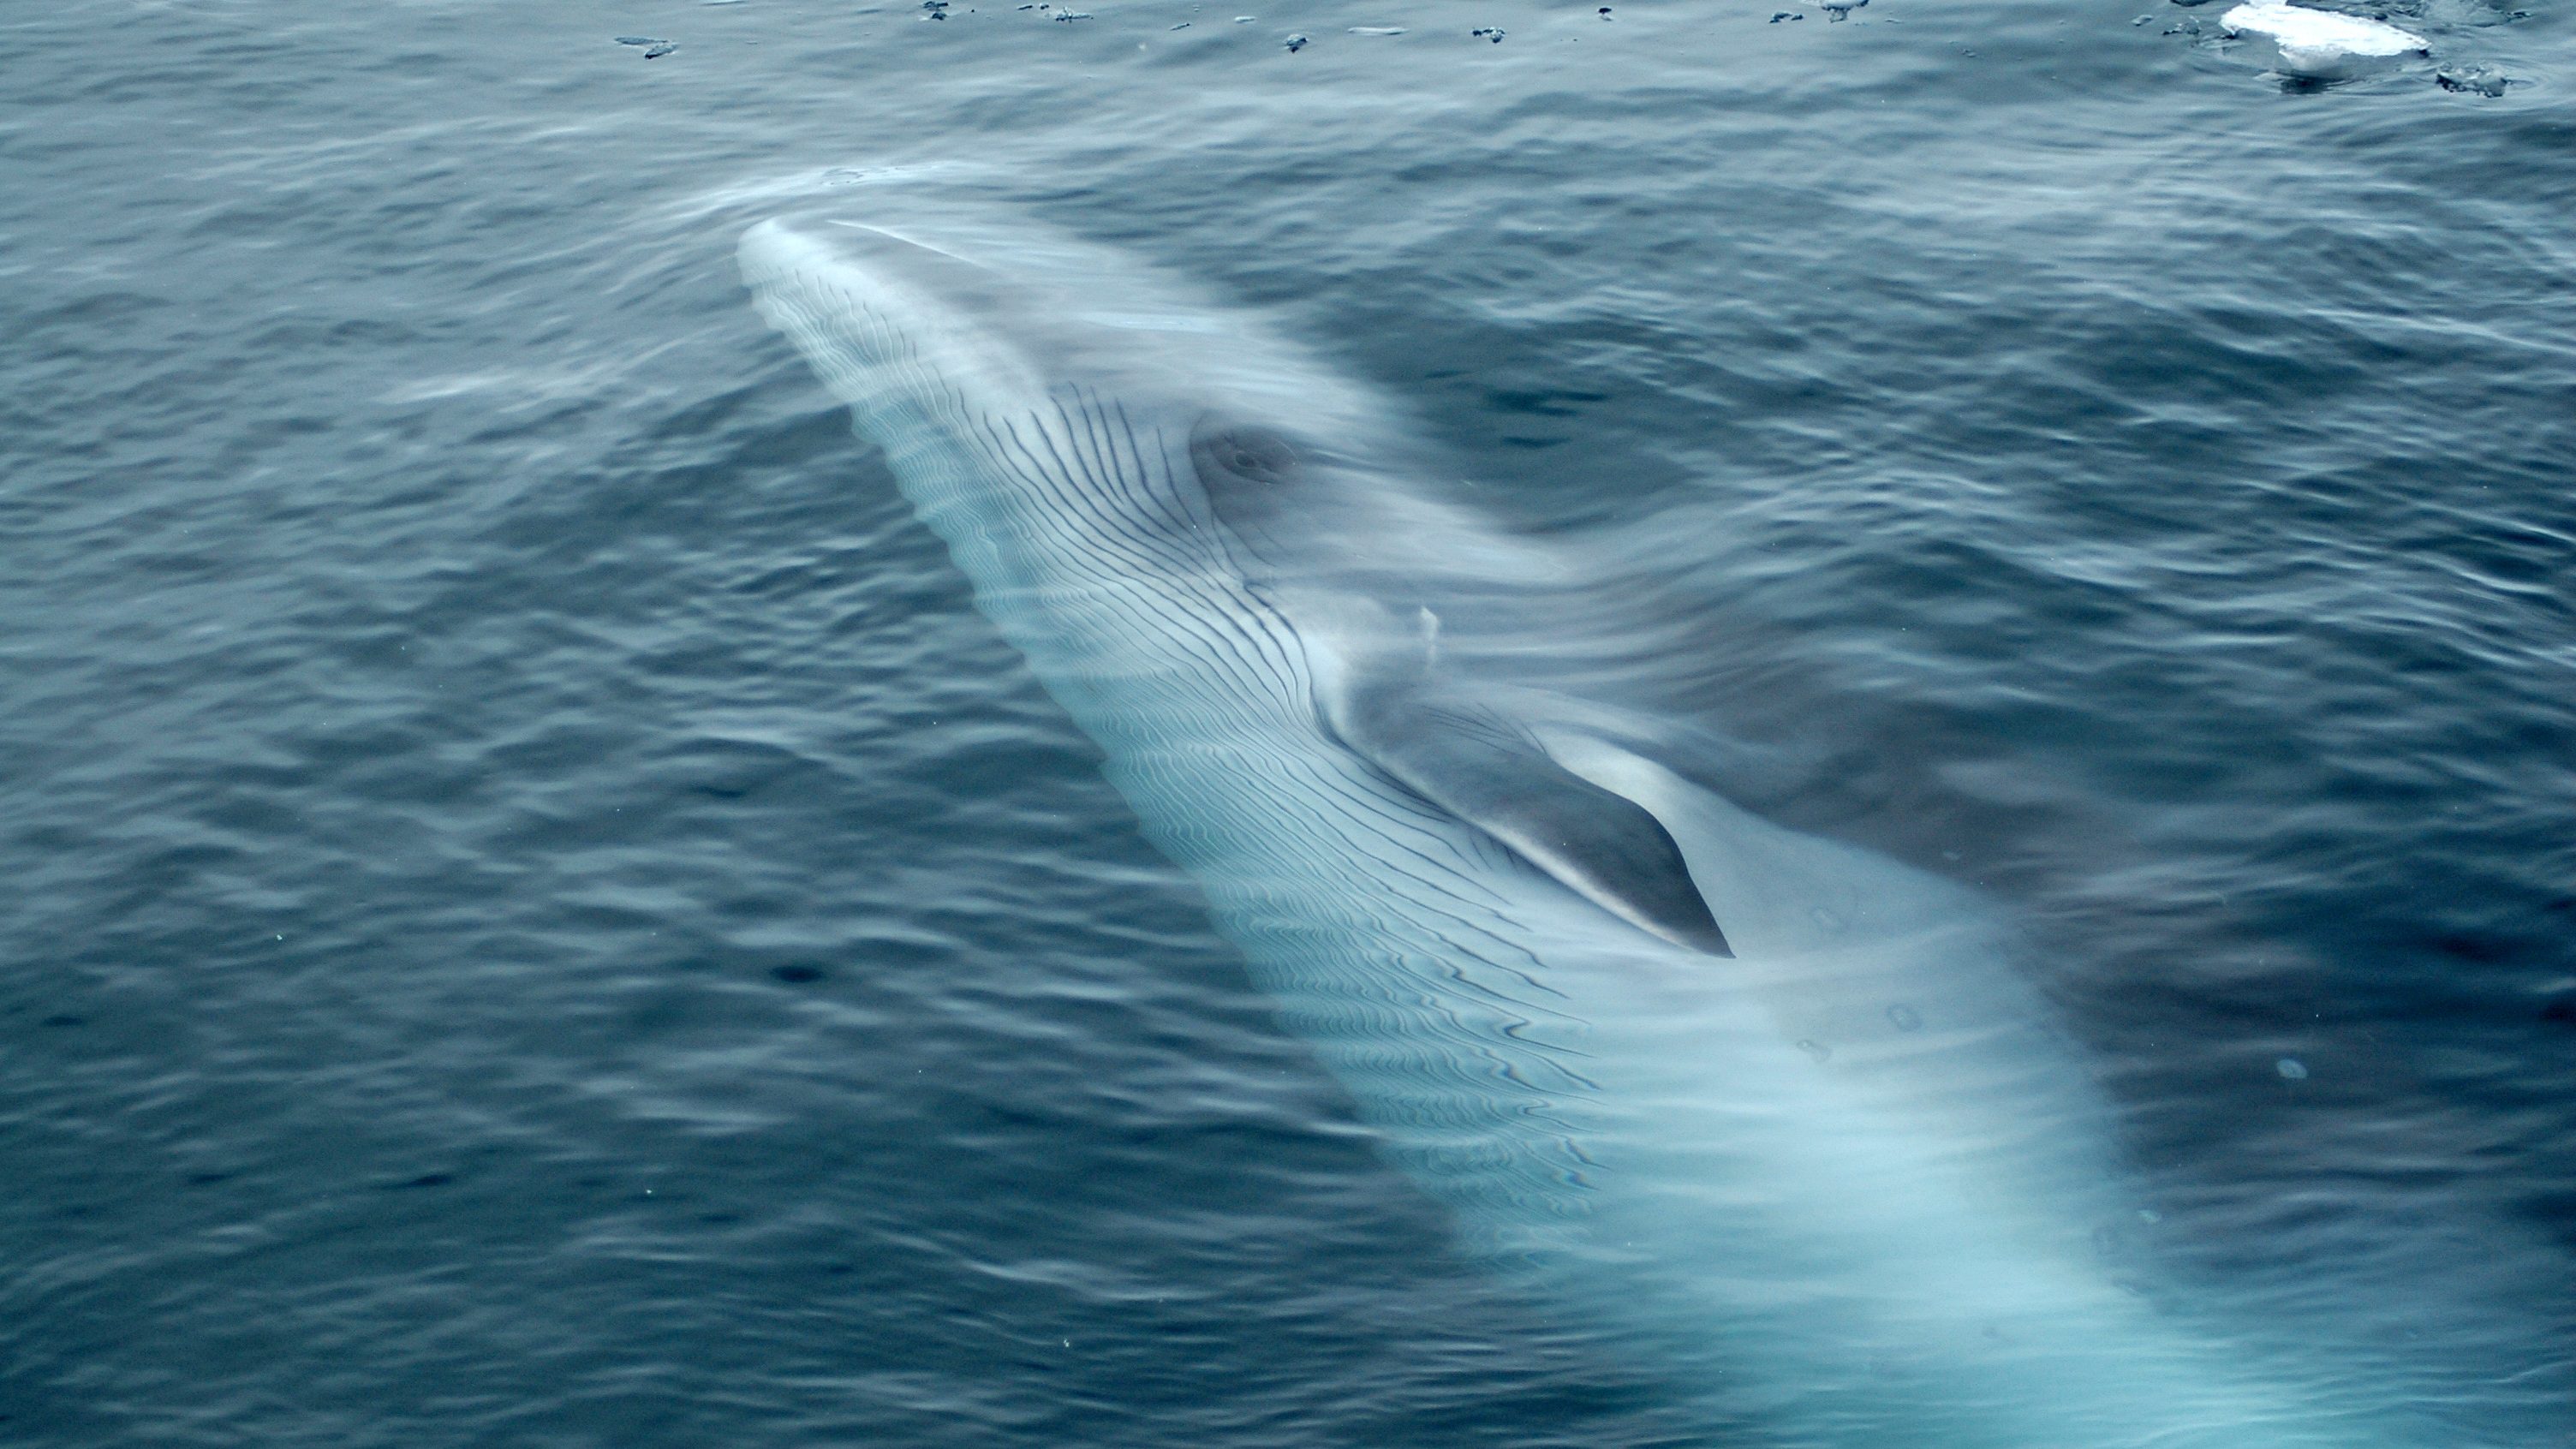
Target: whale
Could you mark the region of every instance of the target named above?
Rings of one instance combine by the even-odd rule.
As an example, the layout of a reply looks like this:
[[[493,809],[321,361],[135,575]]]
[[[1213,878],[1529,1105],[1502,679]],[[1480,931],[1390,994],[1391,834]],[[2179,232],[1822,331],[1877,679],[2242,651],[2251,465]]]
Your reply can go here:
[[[1858,846],[1780,825],[1714,787],[1689,722],[1579,688],[1578,657],[1605,610],[1571,547],[1500,526],[1435,483],[1454,471],[1402,410],[1257,314],[1121,252],[970,203],[892,193],[763,219],[740,237],[738,263],[754,305],[839,402],[972,586],[976,605],[1085,734],[1153,842],[1200,885],[1217,929],[1354,1102],[1391,1161],[1448,1211],[1458,1251],[1655,1383],[1668,1443],[1863,1449],[2379,1449],[2479,1442],[2436,1430],[2366,1373],[2281,1342],[2160,1270],[2104,1094],[2025,971],[2026,943],[1983,894]]]

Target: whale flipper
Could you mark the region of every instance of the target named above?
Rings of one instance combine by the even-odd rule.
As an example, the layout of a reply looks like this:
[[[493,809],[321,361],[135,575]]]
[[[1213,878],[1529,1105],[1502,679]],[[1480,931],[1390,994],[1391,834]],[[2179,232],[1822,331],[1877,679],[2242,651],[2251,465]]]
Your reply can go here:
[[[1606,910],[1666,941],[1724,958],[1734,955],[1667,828],[1642,805],[1567,769],[1502,715],[1416,678],[1363,683],[1337,700],[1328,720],[1344,743],[1416,794],[1490,835],[1548,875]]]

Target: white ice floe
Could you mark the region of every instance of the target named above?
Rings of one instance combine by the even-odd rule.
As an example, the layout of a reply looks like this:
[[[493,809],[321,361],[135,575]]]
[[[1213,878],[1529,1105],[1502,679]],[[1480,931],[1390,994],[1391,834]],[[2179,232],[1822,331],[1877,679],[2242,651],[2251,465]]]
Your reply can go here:
[[[2425,52],[2429,47],[2425,38],[2382,21],[2285,3],[2281,0],[2249,0],[2224,13],[2220,22],[2231,34],[2267,42],[2276,54],[2275,67],[2284,73],[2319,80],[2346,79],[2375,70],[2405,56]]]

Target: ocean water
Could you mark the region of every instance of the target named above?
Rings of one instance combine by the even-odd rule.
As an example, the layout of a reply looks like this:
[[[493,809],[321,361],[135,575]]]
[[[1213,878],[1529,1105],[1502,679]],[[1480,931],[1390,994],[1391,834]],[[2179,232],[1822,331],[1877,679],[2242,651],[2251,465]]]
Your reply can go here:
[[[1598,679],[1762,758],[1744,804],[1981,890],[2037,944],[2027,968],[2106,1088],[2177,1280],[2253,1284],[2285,1341],[2420,1340],[2456,1445],[2566,1445],[2576,1325],[2576,120],[2567,13],[2452,0],[2391,8],[2433,54],[2335,87],[2272,77],[2200,7],[1773,3],[1103,3],[1093,9],[636,0],[322,8],[207,0],[0,10],[0,870],[0,1443],[38,1445],[1681,1445],[1655,1373],[1466,1260],[1121,801],[826,392],[748,306],[732,251],[745,225],[891,170],[969,174],[1034,221],[1119,247],[1262,316],[1410,414],[1493,518],[1608,565],[1598,586],[1655,622],[1597,660]]]

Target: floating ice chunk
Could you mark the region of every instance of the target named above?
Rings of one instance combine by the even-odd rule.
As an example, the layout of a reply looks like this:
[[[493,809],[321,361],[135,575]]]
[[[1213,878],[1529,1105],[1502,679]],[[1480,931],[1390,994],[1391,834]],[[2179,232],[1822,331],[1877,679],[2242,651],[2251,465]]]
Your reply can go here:
[[[2436,83],[2446,91],[2473,94],[2490,98],[2502,96],[2508,87],[2509,79],[2488,68],[2479,66],[2444,68],[2435,75]]]
[[[2295,1058],[2283,1057],[2276,1062],[2276,1070],[2282,1078],[2293,1081],[2306,1079],[2309,1075],[2309,1070],[2304,1063]]]
[[[2266,41],[2275,53],[2275,67],[2286,74],[2320,80],[2347,79],[2376,70],[2407,55],[2425,52],[2430,44],[2422,37],[2382,21],[2290,4],[2282,0],[2250,0],[2224,13],[2220,24],[2233,35]]]

